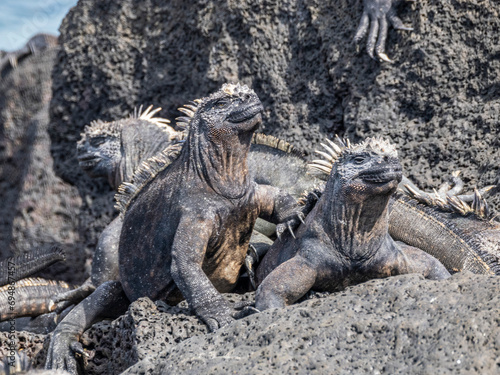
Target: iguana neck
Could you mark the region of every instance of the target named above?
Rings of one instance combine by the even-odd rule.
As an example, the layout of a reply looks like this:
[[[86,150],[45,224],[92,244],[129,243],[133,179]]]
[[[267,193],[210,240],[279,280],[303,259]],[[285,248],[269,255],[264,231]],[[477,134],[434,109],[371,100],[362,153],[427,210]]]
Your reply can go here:
[[[123,164],[124,164],[123,160],[122,160],[113,168],[112,168],[108,174],[108,182],[112,189],[116,191],[122,182],[123,182],[127,179],[125,177],[126,169]]]
[[[188,136],[187,143],[183,149],[181,157],[187,158],[185,165],[189,174],[200,179],[210,186],[216,193],[230,199],[236,199],[241,197],[248,191],[250,182],[247,165],[247,157],[251,142],[252,132],[240,134],[226,135],[217,139],[211,139],[203,132],[198,129],[194,129]]]
[[[111,171],[107,179],[115,191],[123,182],[130,182],[135,172],[142,162],[154,156],[171,143],[168,133],[160,131],[156,126],[142,122],[129,125],[123,128],[121,132],[121,150],[120,148],[121,157],[119,162]]]
[[[343,188],[340,183],[330,180],[326,187],[318,208],[323,213],[319,216],[325,231],[336,246],[337,250],[346,257],[352,260],[362,260],[370,258],[380,247],[385,240],[388,232],[388,206],[390,195],[378,195],[360,198],[356,193],[351,197],[343,193]]]

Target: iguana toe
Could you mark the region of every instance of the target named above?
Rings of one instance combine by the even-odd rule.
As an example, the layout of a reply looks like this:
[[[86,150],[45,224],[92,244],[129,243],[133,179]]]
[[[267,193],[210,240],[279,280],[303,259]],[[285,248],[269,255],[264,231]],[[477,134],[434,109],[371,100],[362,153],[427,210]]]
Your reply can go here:
[[[238,320],[257,313],[261,313],[259,312],[261,311],[252,306],[247,306],[242,309],[233,313],[232,317]]]
[[[74,334],[69,332],[61,332],[56,330],[53,334],[47,354],[47,358],[45,366],[46,369],[59,370],[63,370],[75,375],[78,374],[78,365],[75,353],[75,349],[79,354],[84,353],[83,349]]]
[[[396,30],[405,30],[409,31],[413,28],[405,26],[401,20],[396,14],[393,4],[393,0],[363,0],[364,7],[362,16],[354,38],[354,42],[359,42],[368,32],[368,36],[366,48],[368,55],[372,58],[377,58],[382,61],[388,62],[392,62],[385,53],[385,45],[387,37],[388,27],[389,22]]]

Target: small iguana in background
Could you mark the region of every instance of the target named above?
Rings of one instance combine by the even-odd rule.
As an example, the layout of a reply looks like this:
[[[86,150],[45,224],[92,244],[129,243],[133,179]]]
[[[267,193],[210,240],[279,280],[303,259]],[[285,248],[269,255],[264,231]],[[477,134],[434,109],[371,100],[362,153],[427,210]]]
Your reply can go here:
[[[334,165],[321,197],[302,225],[298,228],[295,238],[287,234],[282,241],[276,241],[264,258],[257,271],[257,280],[259,284],[256,295],[256,308],[261,311],[269,308],[282,307],[293,303],[310,290],[333,292],[370,279],[410,273],[420,273],[430,279],[444,279],[450,275],[439,261],[423,251],[409,246],[401,247],[389,236],[389,202],[402,178],[402,170],[394,146],[381,139],[369,138],[363,142],[353,146],[349,144],[343,149]]]
[[[435,193],[427,193],[417,188],[413,183],[403,176],[403,180],[399,185],[398,191],[391,199],[391,206],[389,218],[389,232],[393,239],[421,249],[435,257],[451,272],[457,272],[467,270],[477,274],[500,275],[500,223],[495,218],[482,194],[488,195],[497,193],[499,186],[489,186],[472,194],[461,194],[464,185],[459,177],[459,173],[452,173],[451,184],[447,182]],[[324,179],[329,175],[333,165],[341,151],[335,144],[327,139],[327,144],[322,144],[325,151],[315,151],[324,158],[310,163],[311,173],[315,173],[319,178]]]
[[[189,124],[188,134],[181,150],[158,154],[135,172],[132,183],[120,185],[117,201],[124,216],[119,248],[120,280],[102,284],[94,292],[71,311],[55,330],[48,351],[46,368],[65,368],[75,374],[77,370],[74,352],[84,353],[78,340],[83,331],[99,319],[123,313],[130,302],[144,296],[173,303],[184,297],[197,315],[213,330],[229,323],[238,315],[220,293],[231,291],[239,277],[254,224],[258,216],[277,223],[293,217],[298,213],[295,198],[274,187],[255,184],[248,174],[247,158],[253,134],[261,122],[262,104],[254,92],[245,86],[226,84],[219,90],[201,101]]]
[[[42,50],[53,47],[58,45],[58,39],[56,36],[49,34],[39,33],[30,38],[26,44],[20,49],[12,52],[7,52],[7,54],[0,59],[0,76],[2,76],[4,71],[7,67],[16,68],[20,60],[31,54],[34,54]]]
[[[392,62],[385,52],[385,46],[387,35],[389,22],[397,30],[410,31],[414,29],[405,26],[401,20],[396,14],[393,0],[363,0],[363,13],[357,30],[354,39],[357,44],[365,35],[370,28],[366,48],[369,55],[372,59],[376,57],[383,61]]]

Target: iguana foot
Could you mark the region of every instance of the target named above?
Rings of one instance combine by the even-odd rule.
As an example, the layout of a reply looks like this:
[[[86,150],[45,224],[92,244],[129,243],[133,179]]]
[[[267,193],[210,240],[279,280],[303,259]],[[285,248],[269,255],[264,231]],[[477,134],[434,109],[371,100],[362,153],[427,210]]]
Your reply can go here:
[[[197,316],[206,323],[208,327],[210,332],[213,332],[220,328],[230,324],[236,319],[232,317],[233,311],[228,301],[222,296],[218,296],[215,300],[212,298],[207,300],[203,305],[195,307],[194,310]]]
[[[78,337],[75,333],[56,328],[56,329],[52,335],[50,345],[47,354],[45,369],[55,369],[67,371],[71,374],[77,374],[80,366],[77,359],[76,355],[85,356],[89,356],[84,350],[82,346],[78,341]]]
[[[80,302],[88,296],[96,289],[88,278],[81,286],[73,290],[61,293],[57,295],[53,298],[53,303],[57,304],[56,311],[57,313],[61,313],[64,310],[71,305],[76,304]]]
[[[255,248],[252,244],[250,244],[248,252],[245,258],[245,260],[244,265],[253,288],[256,289],[255,270],[256,269],[255,265],[258,264],[259,260],[259,256]]]
[[[235,320],[244,318],[245,317],[260,312],[259,310],[252,306],[252,302],[247,301],[236,303],[232,306],[224,299],[223,302],[218,303],[212,301],[209,306],[199,308],[195,309],[197,316],[203,320],[207,325],[211,333],[218,329],[230,324]]]
[[[401,20],[396,14],[393,4],[393,0],[364,0],[364,10],[357,30],[354,39],[357,44],[368,32],[368,27],[370,26],[367,43],[367,51],[370,57],[374,59],[374,51],[380,60],[388,62],[392,62],[385,52],[385,45],[387,37],[388,23],[390,22],[395,29],[410,31],[414,29],[405,26]]]

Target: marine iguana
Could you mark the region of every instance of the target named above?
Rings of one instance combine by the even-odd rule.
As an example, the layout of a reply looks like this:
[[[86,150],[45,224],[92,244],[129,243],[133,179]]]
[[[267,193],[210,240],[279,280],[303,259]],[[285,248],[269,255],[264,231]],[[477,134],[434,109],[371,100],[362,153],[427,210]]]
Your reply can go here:
[[[103,177],[115,188],[125,181],[131,181],[135,170],[148,158],[153,156],[164,148],[168,154],[171,146],[175,148],[178,141],[185,139],[189,125],[200,101],[196,100],[178,109],[186,115],[177,119],[176,125],[178,132],[168,125],[170,121],[154,116],[162,109],[150,106],[142,113],[142,106],[129,118],[111,122],[97,121],[86,127],[77,146],[79,165],[90,177],[98,178]],[[310,190],[320,183],[320,179],[307,175],[307,163],[302,153],[290,144],[275,137],[256,133],[252,138],[248,160],[248,168],[253,180],[259,184],[275,186],[284,189],[294,197],[298,199],[304,190]],[[118,242],[123,218],[117,217],[105,228],[99,239],[93,258],[91,278],[78,288],[64,293],[54,298],[54,303],[60,303],[58,311],[62,310],[71,303],[78,303],[105,281],[116,280],[118,276]],[[249,248],[257,254],[263,253],[274,242],[269,238],[274,235],[275,225],[258,218]]]
[[[396,13],[393,0],[363,0],[364,7],[362,16],[354,38],[355,43],[360,41],[366,34],[370,26],[366,49],[371,58],[375,58],[374,53],[381,61],[392,62],[385,52],[385,45],[387,37],[388,27],[389,21],[395,29],[409,31],[414,29],[410,27],[406,27]]]
[[[124,312],[129,302],[144,296],[169,302],[176,302],[183,296],[195,312],[212,330],[230,323],[237,314],[220,293],[230,291],[237,281],[247,250],[253,226],[258,215],[274,222],[281,222],[295,215],[297,207],[294,198],[274,187],[255,184],[248,175],[247,156],[253,134],[261,122],[262,104],[254,92],[245,86],[225,84],[220,90],[202,100],[191,120],[186,140],[181,149],[169,155],[165,154],[149,160],[149,164],[135,172],[133,184],[123,184],[116,198],[124,216],[119,248],[120,277],[118,281],[104,283],[70,312],[54,331],[47,357],[46,368],[63,368],[75,373],[77,369],[73,352],[84,353],[78,339],[82,332],[98,319]]]
[[[399,190],[391,199],[391,206],[389,218],[389,233],[396,240],[421,249],[440,260],[451,273],[466,270],[479,274],[500,275],[500,224],[493,216],[488,207],[487,203],[478,191],[473,194],[459,195],[463,188],[463,183],[459,178],[459,174],[455,172],[451,176],[452,184],[447,183],[435,194],[425,192],[419,189],[405,177],[399,185]],[[311,173],[315,173],[320,179],[326,179],[329,175],[333,165],[341,152],[340,148],[331,141],[327,140],[327,144],[322,144],[325,151],[315,151],[324,158],[310,163]],[[498,190],[498,186],[489,186],[480,190],[488,194],[493,194]],[[455,185],[451,190],[451,185]]]
[[[162,108],[153,109],[152,105],[142,112],[142,106],[128,118],[110,122],[98,120],[85,127],[80,139],[77,144],[77,156],[80,167],[92,178],[105,177],[115,191],[122,182],[131,180],[134,172],[142,162],[158,153],[171,143],[182,138],[182,134],[169,125],[170,121],[160,117],[154,117]]]
[[[34,54],[45,49],[57,46],[58,44],[58,39],[56,36],[49,34],[39,33],[30,38],[26,44],[20,49],[12,52],[8,52],[0,61],[0,75],[9,66],[13,68],[16,68],[20,60],[31,54]]]
[[[276,241],[264,258],[257,271],[257,280],[259,284],[256,295],[256,308],[260,310],[292,304],[311,289],[332,292],[371,279],[409,273],[420,273],[430,279],[441,279],[449,277],[449,273],[439,261],[421,250],[407,246],[401,249],[389,234],[389,201],[402,178],[402,170],[394,146],[382,139],[369,138],[362,143],[344,148],[334,165],[323,194],[303,224],[298,228],[295,239],[289,235],[285,235],[283,241]]]

